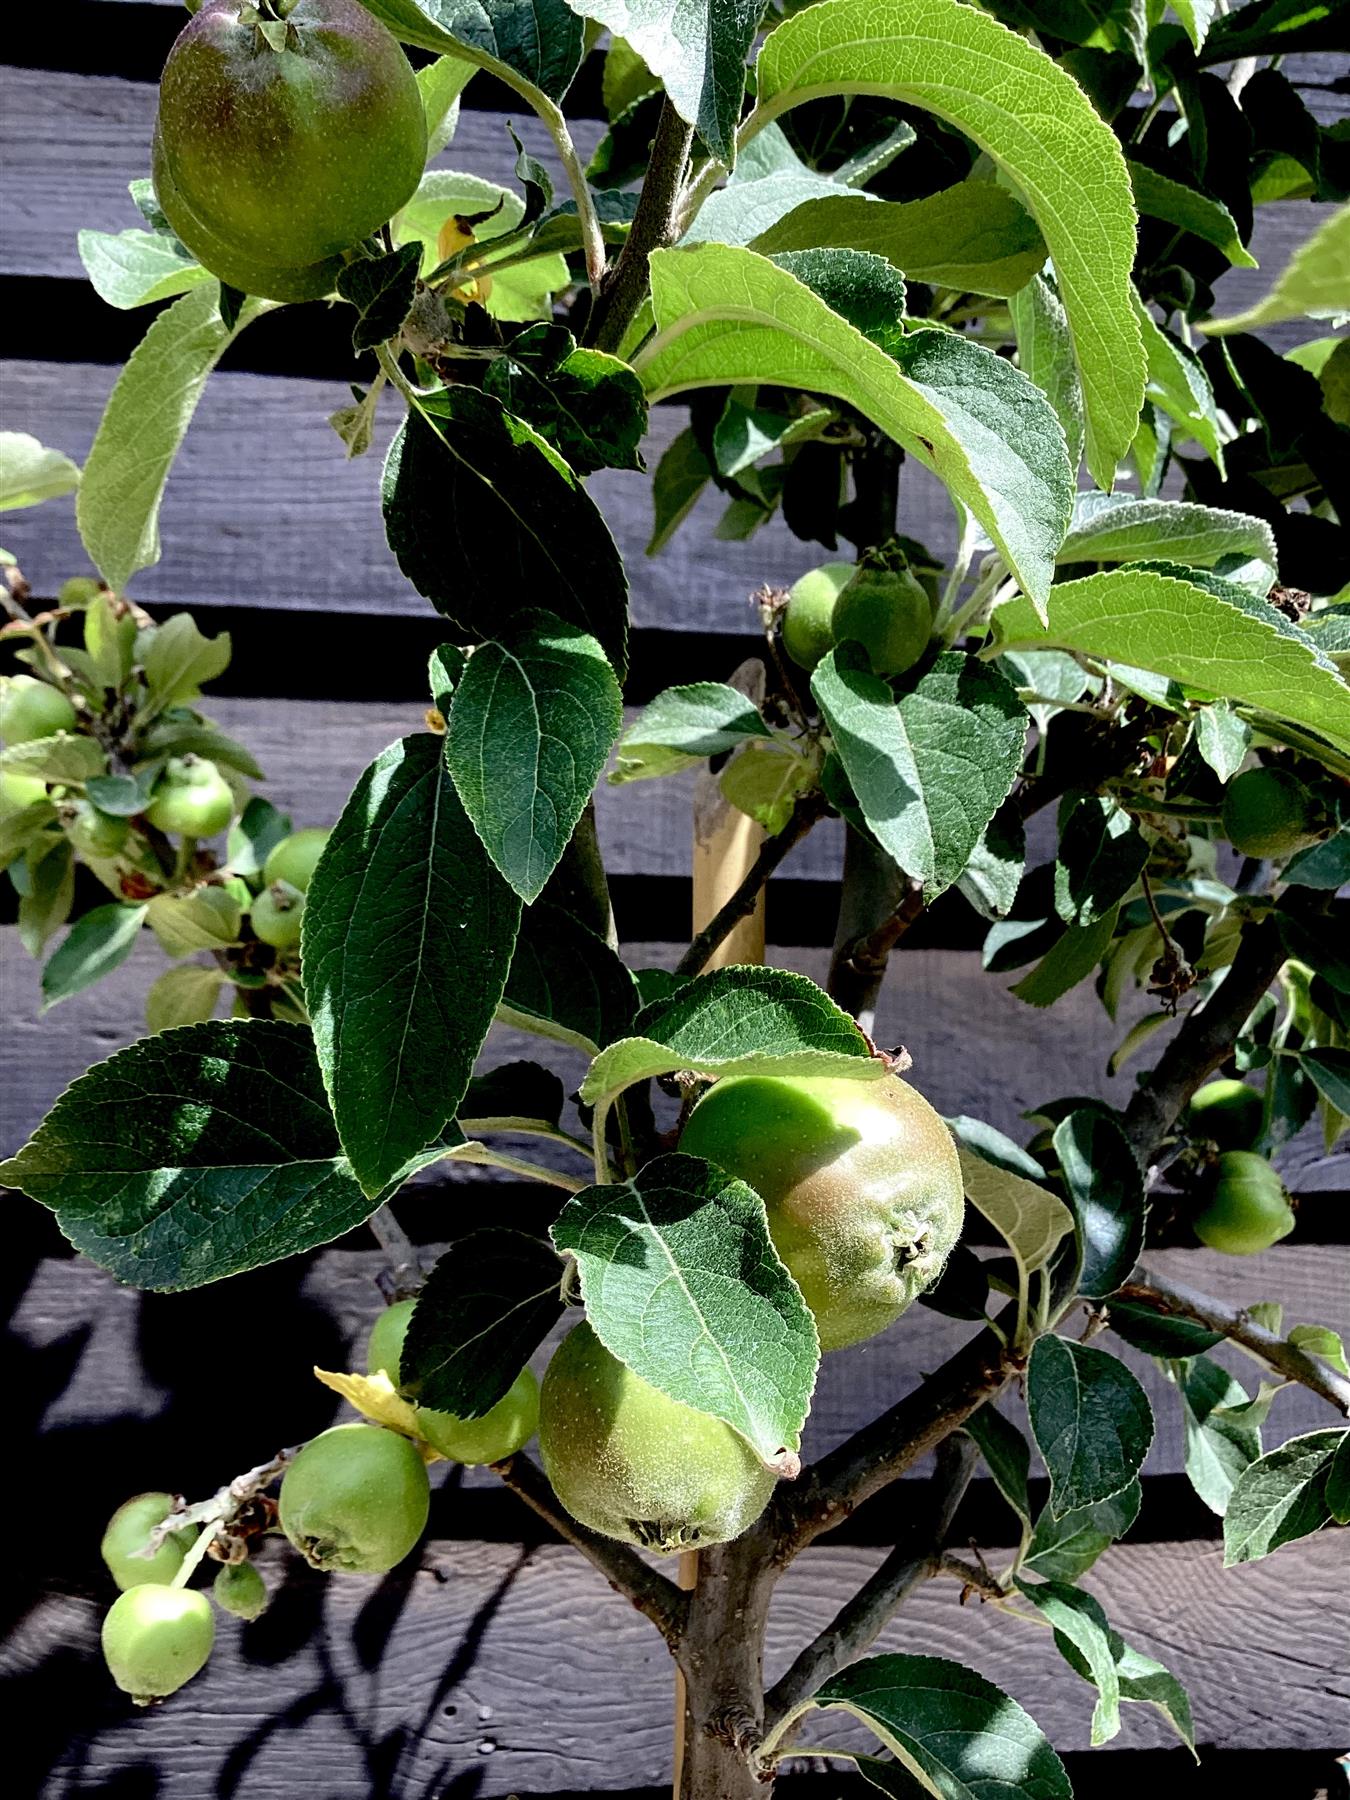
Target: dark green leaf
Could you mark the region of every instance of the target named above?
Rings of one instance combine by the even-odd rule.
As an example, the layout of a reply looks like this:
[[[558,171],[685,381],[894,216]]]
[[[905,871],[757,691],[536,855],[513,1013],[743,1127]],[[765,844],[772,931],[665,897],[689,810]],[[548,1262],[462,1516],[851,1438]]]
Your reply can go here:
[[[1300,1066],[1311,1079],[1321,1094],[1342,1114],[1350,1114],[1350,1050],[1334,1048],[1318,1048],[1303,1052],[1300,1058]]]
[[[585,476],[605,467],[640,470],[644,467],[638,448],[647,427],[647,405],[640,380],[625,362],[596,350],[578,348],[570,332],[560,326],[540,323],[515,337],[504,354],[488,364],[483,388],[548,441],[577,473]]]
[[[664,547],[693,508],[712,476],[712,469],[692,429],[686,428],[675,437],[662,455],[654,474],[652,489],[654,513],[652,534],[646,547],[646,555],[655,555]]]
[[[1027,1402],[1031,1428],[1051,1480],[1051,1510],[1058,1518],[1106,1499],[1128,1486],[1137,1474],[1154,1436],[1153,1418],[1146,1395],[1131,1372],[1112,1355],[1053,1335],[1039,1337],[1032,1350],[1027,1377]]]
[[[194,1024],[141,1040],[92,1068],[66,1091],[25,1148],[0,1170],[0,1179],[49,1207],[74,1246],[131,1286],[173,1290],[201,1285],[323,1244],[363,1222],[380,1202],[364,1195],[341,1151],[308,1032],[300,1027],[252,1020]]]
[[[1068,926],[1055,940],[1031,972],[1010,990],[1022,1000],[1037,1007],[1050,1006],[1091,974],[1108,949],[1115,932],[1119,908],[1113,908],[1087,927]]]
[[[1115,1298],[1109,1306],[1109,1319],[1112,1330],[1132,1347],[1154,1356],[1168,1358],[1184,1358],[1200,1354],[1222,1341],[1223,1336],[1183,1319],[1171,1319],[1145,1306]]]
[[[505,1121],[514,1120],[543,1123],[555,1129],[559,1124],[564,1098],[563,1082],[555,1073],[532,1061],[518,1060],[472,1077],[459,1111],[460,1128],[467,1133],[488,1129],[490,1123],[499,1129],[506,1129]]]
[[[560,859],[597,782],[622,723],[622,695],[602,646],[590,635],[545,612],[516,613],[508,629],[479,648],[470,659],[454,694],[445,743],[446,761],[461,800],[496,867],[525,902],[537,899]]]
[[[583,19],[560,0],[533,0],[525,7],[512,0],[362,0],[363,5],[403,42],[442,54],[461,55],[493,72],[521,78],[511,84],[519,89],[521,80],[555,101],[561,101],[578,69],[584,49]]]
[[[1168,1369],[1181,1398],[1186,1448],[1185,1471],[1198,1495],[1214,1513],[1224,1516],[1234,1485],[1245,1469],[1262,1454],[1260,1429],[1228,1414],[1229,1409],[1246,1407],[1249,1397],[1241,1383],[1206,1356],[1200,1355]]]
[[[943,653],[910,691],[897,698],[886,683],[850,657],[856,652],[836,650],[827,654],[811,678],[811,689],[831,731],[834,745],[870,829],[904,872],[922,883],[931,899],[962,875],[985,830],[1009,792],[1020,767],[1028,724],[1026,712],[1006,677],[995,668],[959,653]]]
[[[567,1202],[552,1230],[557,1248],[575,1254],[589,1322],[607,1348],[641,1377],[678,1401],[726,1421],[770,1466],[798,1448],[820,1354],[814,1320],[769,1237],[763,1202],[749,1186],[699,1158],[673,1153],[654,1159],[627,1183],[588,1188]]]
[[[621,1036],[630,1028],[638,1000],[631,975],[609,945],[570,913],[549,901],[541,901],[525,909],[502,1000],[504,1018],[542,1036],[554,1038],[591,1052]]]
[[[457,1239],[439,1259],[418,1296],[400,1358],[401,1385],[425,1405],[463,1419],[480,1417],[501,1399],[562,1313],[562,1263],[546,1243],[517,1230],[488,1225]]]
[[[449,643],[438,646],[431,654],[428,663],[428,675],[433,703],[444,719],[448,719],[452,709],[453,694],[467,667],[467,656],[458,646]]]
[[[42,969],[43,1011],[91,986],[121,966],[134,947],[148,910],[143,906],[108,904],[84,913]]]
[[[546,441],[491,396],[459,386],[425,398],[400,429],[391,446],[384,473],[383,502],[388,539],[405,577],[470,639],[499,637],[514,610],[546,609],[598,639],[621,677],[626,668],[626,577],[611,535],[578,478]]]
[[[1055,911],[1069,926],[1090,926],[1123,899],[1148,861],[1149,844],[1129,813],[1104,797],[1089,794],[1076,802],[1062,830],[1055,872]]]
[[[454,790],[437,737],[427,734],[404,739],[381,754],[360,779],[326,845],[307,894],[302,937],[305,994],[318,1053],[341,1139],[359,1181],[374,1194],[454,1118],[501,996],[519,923],[519,901],[492,866]]]
[[[1052,1140],[1062,1168],[1069,1203],[1075,1214],[1082,1257],[1076,1289],[1089,1297],[1100,1298],[1110,1294],[1127,1279],[1143,1247],[1146,1206],[1143,1175],[1130,1144],[1118,1122],[1099,1110],[1076,1110],[1057,1126]]]
[[[1282,867],[1281,878],[1286,884],[1302,886],[1324,891],[1334,891],[1350,884],[1350,826],[1344,826],[1331,837],[1296,854]]]
[[[272,849],[293,831],[291,817],[277,810],[269,801],[255,795],[249,801],[239,819],[231,826],[227,842],[228,865],[232,872],[244,876],[259,875]]]
[[[725,753],[754,738],[767,738],[771,735],[757,708],[743,693],[723,683],[705,682],[668,689],[651,702],[621,739],[613,781],[619,782],[665,775],[703,759]]]
[[[1142,1504],[1142,1490],[1137,1479],[1114,1496],[1083,1509],[1071,1511],[1057,1519],[1048,1507],[1039,1515],[1023,1567],[1049,1580],[1073,1582],[1088,1570],[1111,1544],[1125,1535],[1134,1524]]]
[[[976,1444],[1000,1493],[1022,1520],[1030,1522],[1031,1508],[1028,1487],[1030,1464],[1030,1447],[1023,1433],[1000,1413],[992,1402],[987,1402],[966,1420],[962,1428]]]
[[[353,261],[339,272],[336,283],[338,294],[356,308],[359,317],[352,333],[353,349],[358,353],[370,350],[394,337],[406,321],[414,303],[422,252],[421,242],[411,242],[381,256]]]
[[[871,1657],[855,1663],[820,1689],[815,1700],[823,1708],[841,1708],[861,1719],[920,1778],[928,1791],[952,1800],[1072,1800],[1072,1788],[1056,1753],[1029,1715],[1013,1699],[982,1676],[948,1659],[927,1656],[890,1654]]]
[[[1097,1686],[1099,1697],[1092,1716],[1091,1741],[1094,1747],[1111,1740],[1119,1733],[1119,1679],[1108,1625],[1098,1603],[1089,1595],[1079,1593],[1074,1587],[1053,1581],[1029,1582],[1018,1578],[1017,1589],[1053,1627],[1057,1643],[1065,1638],[1078,1652],[1089,1679]]]
[[[1342,1427],[1317,1431],[1293,1438],[1249,1465],[1238,1478],[1230,1495],[1224,1523],[1224,1567],[1256,1561],[1288,1543],[1320,1530],[1333,1517],[1326,1492],[1332,1461],[1350,1437],[1350,1428]]]
[[[84,785],[86,797],[102,812],[118,817],[130,817],[145,810],[159,773],[157,765],[133,775],[103,775],[91,777]]]

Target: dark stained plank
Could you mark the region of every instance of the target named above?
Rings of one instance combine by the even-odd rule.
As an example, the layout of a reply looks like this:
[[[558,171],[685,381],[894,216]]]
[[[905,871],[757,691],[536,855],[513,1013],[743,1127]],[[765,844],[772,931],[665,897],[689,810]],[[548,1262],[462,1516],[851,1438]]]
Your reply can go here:
[[[199,1800],[206,1794],[277,1800],[305,1791],[336,1800],[470,1793],[480,1796],[616,1791],[660,1782],[669,1772],[672,1674],[657,1635],[568,1549],[428,1543],[419,1561],[385,1579],[324,1579],[290,1565],[273,1611],[251,1627],[223,1619],[210,1669],[166,1705],[134,1717],[110,1692],[93,1658],[98,1615],[107,1597],[54,1591],[21,1622],[0,1665],[30,1695],[60,1690],[60,1732],[33,1723],[38,1744],[50,1744],[47,1796],[123,1792],[138,1770],[155,1769],[157,1800]],[[1324,1534],[1257,1565],[1220,1574],[1217,1545],[1120,1546],[1105,1555],[1088,1582],[1127,1641],[1165,1661],[1190,1689],[1200,1742],[1229,1748],[1321,1748],[1350,1734],[1350,1691],[1327,1641],[1327,1590],[1337,1579],[1340,1546]],[[942,1579],[916,1593],[878,1646],[953,1657],[974,1666],[1020,1701],[1061,1749],[1087,1748],[1092,1695],[1060,1662],[1049,1633],[977,1605],[959,1607],[956,1585]],[[879,1551],[820,1548],[801,1559],[784,1580],[770,1624],[767,1667],[771,1678],[876,1566]],[[1129,1706],[1117,1749],[1167,1745],[1168,1730],[1150,1709]],[[861,1750],[868,1739],[842,1717],[829,1719],[825,1741]]]

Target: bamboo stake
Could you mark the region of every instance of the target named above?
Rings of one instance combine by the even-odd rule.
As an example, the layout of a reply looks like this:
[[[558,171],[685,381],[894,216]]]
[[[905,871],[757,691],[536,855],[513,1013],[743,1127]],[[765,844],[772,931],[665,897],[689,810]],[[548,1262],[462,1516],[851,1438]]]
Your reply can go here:
[[[696,935],[710,921],[746,878],[766,837],[762,827],[725,801],[716,778],[706,768],[697,781],[692,808],[693,838],[693,875],[692,934]],[[760,964],[765,956],[765,902],[762,890],[752,913],[736,925],[707,961],[706,970],[737,964]],[[675,1705],[673,1763],[673,1800],[680,1800],[686,1740],[686,1683],[678,1667],[675,1676]],[[763,664],[753,657],[741,665],[729,679],[729,684],[759,705],[764,698],[766,676]],[[686,1551],[680,1555],[676,1585],[691,1592],[698,1580],[698,1551]]]

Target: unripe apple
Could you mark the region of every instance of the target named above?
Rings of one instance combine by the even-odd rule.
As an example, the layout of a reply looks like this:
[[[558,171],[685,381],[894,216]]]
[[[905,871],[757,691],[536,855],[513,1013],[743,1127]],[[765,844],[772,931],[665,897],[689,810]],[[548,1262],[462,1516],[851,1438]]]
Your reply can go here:
[[[1294,1228],[1295,1218],[1279,1176],[1264,1158],[1250,1151],[1228,1151],[1218,1158],[1207,1200],[1192,1222],[1197,1237],[1209,1247],[1229,1254],[1244,1255],[1259,1253],[1288,1235]]]
[[[234,811],[234,795],[213,761],[190,754],[168,760],[145,814],[150,823],[163,832],[195,838],[211,838],[226,828]]]
[[[101,1636],[104,1658],[116,1684],[142,1706],[174,1693],[199,1672],[208,1661],[214,1642],[214,1619],[209,1601],[202,1592],[158,1584],[136,1586],[121,1594],[104,1619]]]
[[[314,1568],[341,1573],[382,1573],[392,1568],[413,1550],[424,1529],[429,1511],[429,1485],[424,1462],[410,1440],[382,1427],[353,1423],[330,1428],[305,1446],[285,1473],[279,1495],[279,1521],[288,1538]]]
[[[831,619],[834,644],[856,641],[866,650],[874,672],[884,677],[894,677],[910,669],[925,652],[932,629],[932,611],[927,592],[909,569],[860,568],[840,593]]]
[[[538,1428],[539,1383],[528,1366],[520,1372],[505,1395],[478,1419],[463,1419],[442,1410],[418,1406],[414,1414],[420,1436],[444,1457],[469,1465],[487,1464],[504,1460],[525,1446]],[[393,1302],[377,1319],[368,1343],[367,1364],[369,1373],[384,1372],[396,1388],[401,1384],[401,1361],[403,1345],[415,1305],[413,1298]]]
[[[76,723],[76,711],[70,700],[57,688],[26,673],[0,678],[0,737],[8,746],[25,743],[73,729]]]
[[[290,834],[274,846],[264,863],[263,876],[265,886],[281,880],[303,894],[307,892],[314,870],[331,833],[329,828],[310,827]]]
[[[1222,820],[1224,833],[1239,852],[1253,858],[1281,859],[1317,840],[1321,830],[1315,798],[1304,783],[1284,768],[1263,766],[1243,771],[1228,786],[1223,799]]]
[[[782,618],[782,642],[787,655],[796,665],[810,673],[834,644],[832,623],[835,605],[840,594],[857,571],[852,563],[832,562],[807,572],[791,587]]]
[[[138,1495],[124,1502],[111,1517],[104,1532],[100,1547],[102,1557],[119,1588],[126,1590],[139,1585],[168,1583],[177,1573],[195,1536],[191,1529],[170,1533],[151,1558],[139,1554],[147,1545],[151,1532],[168,1518],[174,1507],[174,1497],[167,1493],[154,1491]]]
[[[1240,1080],[1220,1079],[1204,1084],[1192,1097],[1187,1115],[1187,1128],[1192,1136],[1210,1140],[1222,1150],[1250,1150],[1261,1136],[1264,1120],[1264,1101],[1260,1092]]]
[[[539,1434],[543,1464],[558,1497],[572,1517],[605,1535],[664,1554],[734,1539],[760,1515],[773,1490],[776,1479],[741,1437],[722,1421],[675,1401],[636,1375],[606,1349],[588,1323],[581,1323],[569,1333],[552,1358],[541,1389]]]
[[[261,1574],[250,1561],[220,1566],[212,1585],[212,1596],[221,1609],[248,1622],[255,1620],[265,1611],[269,1603],[269,1596]]]
[[[717,1082],[695,1107],[680,1139],[679,1150],[708,1160],[750,1184],[764,1201],[772,1240],[815,1316],[822,1349],[833,1350],[859,1342],[888,1327],[937,1279],[960,1233],[964,1215],[964,1191],[959,1161],[947,1127],[921,1094],[896,1076],[870,1082],[835,1078],[733,1077]]]
[[[279,949],[289,949],[299,943],[305,899],[299,890],[285,881],[275,880],[251,900],[249,911],[253,931],[260,941]]]

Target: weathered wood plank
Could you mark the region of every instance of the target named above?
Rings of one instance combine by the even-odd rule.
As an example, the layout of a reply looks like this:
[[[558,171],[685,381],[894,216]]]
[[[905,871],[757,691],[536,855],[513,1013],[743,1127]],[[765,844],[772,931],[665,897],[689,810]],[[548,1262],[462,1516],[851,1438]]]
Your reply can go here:
[[[915,1079],[941,1113],[980,1115],[1022,1141],[1027,1133],[1022,1114],[1056,1095],[1085,1094],[1124,1104],[1133,1088],[1133,1065],[1115,1077],[1106,1074],[1107,1058],[1134,1015],[1112,1026],[1086,983],[1047,1012],[1025,1006],[1001,979],[985,975],[974,952],[914,949],[895,956],[879,1002],[877,1034],[883,1044],[905,1043],[915,1060]],[[142,1034],[144,993],[165,962],[148,937],[120,971],[40,1019],[37,970],[5,930],[7,1041],[3,1059],[5,1103],[0,1142],[8,1150],[20,1142],[63,1088],[92,1062]],[[1283,1151],[1280,1161],[1287,1182],[1303,1194],[1350,1190],[1350,1145],[1327,1156],[1315,1131],[1308,1131]],[[494,1062],[524,1055],[554,1065],[571,1085],[581,1077],[581,1063],[574,1054],[544,1041],[498,1028],[489,1040],[487,1057]],[[770,951],[772,962],[824,980],[825,952],[796,948]],[[673,945],[632,943],[626,949],[632,965],[671,966],[679,952]],[[300,818],[323,816],[299,809]]]
[[[215,1297],[141,1295],[81,1260],[48,1258],[40,1264],[10,1326],[38,1363],[79,1331],[82,1340],[41,1420],[44,1437],[119,1423],[129,1449],[139,1430],[167,1417],[182,1376],[162,1363],[162,1347],[177,1330],[188,1354],[195,1339],[192,1312],[215,1308]],[[311,1384],[310,1365],[362,1367],[366,1338],[382,1304],[374,1281],[382,1262],[377,1252],[334,1250],[318,1255],[294,1283],[296,1308],[312,1323],[286,1343],[286,1358],[273,1368],[272,1406],[292,1413],[278,1425],[287,1442],[314,1432],[341,1411],[333,1396]],[[825,1454],[907,1392],[972,1334],[969,1326],[920,1307],[868,1344],[824,1358],[802,1449],[807,1461]],[[1350,1337],[1350,1249],[1301,1245],[1275,1247],[1253,1265],[1203,1249],[1154,1252],[1151,1259],[1160,1271],[1234,1305],[1276,1296],[1285,1303],[1288,1323],[1322,1323]],[[1150,1361],[1111,1337],[1109,1346],[1131,1365],[1149,1392],[1158,1428],[1144,1471],[1150,1477],[1180,1474],[1185,1468],[1185,1450],[1176,1396]],[[1325,1402],[1295,1387],[1282,1394],[1271,1417],[1270,1443],[1332,1422]],[[189,1486],[206,1447],[200,1440],[184,1450],[191,1464],[181,1472],[161,1467],[157,1480]],[[267,1278],[250,1275],[217,1291],[247,1313],[250,1289],[263,1292]],[[246,1467],[269,1452],[261,1435],[231,1446]],[[1225,1349],[1215,1354],[1254,1387],[1255,1364]],[[465,1487],[495,1489],[495,1478],[482,1470],[465,1470]],[[238,1471],[218,1462],[203,1479],[209,1490]],[[563,1328],[558,1329],[534,1359],[541,1373]],[[1001,1403],[1010,1417],[1025,1419],[1015,1394]]]
[[[210,1670],[163,1707],[133,1717],[109,1695],[93,1662],[101,1597],[54,1592],[23,1620],[0,1664],[36,1700],[46,1689],[60,1714],[43,1795],[108,1792],[153,1766],[159,1800],[197,1800],[206,1793],[268,1797],[319,1792],[328,1800],[366,1800],[372,1794],[608,1792],[662,1781],[669,1765],[671,1667],[647,1623],[611,1595],[598,1575],[566,1549],[428,1544],[420,1562],[379,1582],[362,1578],[324,1580],[291,1564],[272,1611],[250,1627],[222,1620]],[[1338,1580],[1341,1547],[1325,1536],[1287,1549],[1269,1561],[1220,1575],[1216,1545],[1121,1546],[1106,1555],[1088,1582],[1125,1638],[1166,1662],[1190,1689],[1200,1742],[1228,1747],[1324,1748],[1350,1733],[1350,1689],[1328,1632],[1327,1592]],[[939,1580],[917,1593],[883,1636],[881,1646],[955,1657],[977,1668],[1020,1701],[1061,1749],[1087,1748],[1092,1693],[1061,1664],[1049,1633],[982,1607],[959,1607],[955,1584]],[[770,1625],[768,1668],[771,1677],[877,1564],[878,1551],[821,1548],[800,1560],[784,1581]],[[1149,1708],[1128,1707],[1119,1749],[1167,1744],[1168,1730]],[[842,1718],[829,1720],[828,1742],[862,1749],[866,1738]]]

